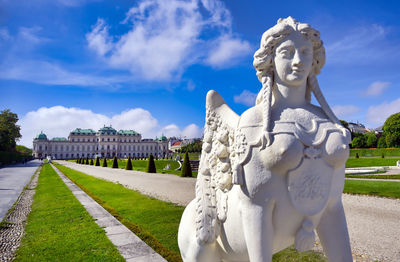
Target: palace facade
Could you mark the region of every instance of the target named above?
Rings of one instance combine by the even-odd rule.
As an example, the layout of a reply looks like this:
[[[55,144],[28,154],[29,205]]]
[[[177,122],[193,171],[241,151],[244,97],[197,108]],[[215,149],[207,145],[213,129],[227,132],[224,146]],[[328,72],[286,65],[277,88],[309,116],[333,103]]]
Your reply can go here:
[[[33,139],[33,154],[35,158],[44,158],[49,156],[55,159],[70,159],[84,157],[94,158],[97,156],[110,158],[115,156],[120,157],[147,157],[151,154],[158,157],[164,157],[169,156],[168,139],[164,136],[153,139],[143,139],[140,134],[132,130],[116,130],[110,126],[105,126],[96,132],[91,129],[85,129],[77,128],[69,134],[68,139],[63,137],[55,137],[50,139],[42,132]]]

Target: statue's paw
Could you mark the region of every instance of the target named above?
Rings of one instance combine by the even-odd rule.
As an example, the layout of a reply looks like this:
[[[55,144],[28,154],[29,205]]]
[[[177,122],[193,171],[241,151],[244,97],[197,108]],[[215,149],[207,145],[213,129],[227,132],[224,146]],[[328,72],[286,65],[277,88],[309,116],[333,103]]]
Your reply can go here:
[[[315,240],[315,235],[313,231],[309,232],[308,232],[302,228],[299,231],[296,235],[295,242],[295,248],[300,252],[302,252],[310,250],[313,248]]]

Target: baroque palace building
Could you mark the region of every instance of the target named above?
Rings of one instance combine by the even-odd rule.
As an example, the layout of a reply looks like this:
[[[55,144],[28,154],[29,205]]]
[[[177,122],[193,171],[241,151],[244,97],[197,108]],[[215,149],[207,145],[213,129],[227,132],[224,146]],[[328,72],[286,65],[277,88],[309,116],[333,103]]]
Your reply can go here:
[[[91,129],[85,129],[77,128],[70,133],[67,139],[63,137],[56,137],[49,140],[46,135],[42,132],[33,139],[33,156],[36,158],[44,158],[49,156],[55,159],[67,159],[85,157],[93,158],[97,156],[110,158],[115,156],[120,157],[147,157],[151,154],[158,157],[164,157],[169,156],[168,139],[164,136],[154,139],[142,139],[140,134],[132,130],[116,130],[110,126],[105,126],[96,132]]]

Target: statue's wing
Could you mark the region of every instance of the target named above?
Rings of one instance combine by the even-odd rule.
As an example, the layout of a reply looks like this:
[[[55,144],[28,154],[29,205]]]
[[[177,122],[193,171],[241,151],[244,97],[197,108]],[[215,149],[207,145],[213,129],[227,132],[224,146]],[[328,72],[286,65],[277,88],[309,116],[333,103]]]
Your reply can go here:
[[[232,188],[232,169],[235,159],[235,153],[233,149],[235,128],[238,126],[239,116],[232,110],[227,105],[221,96],[216,91],[210,90],[207,95],[206,106],[206,121],[204,129],[204,136],[202,148],[202,152],[196,184],[196,209],[197,213],[196,224],[196,235],[197,239],[200,244],[209,243],[213,242],[219,234],[219,222],[226,220],[226,214],[227,192]]]

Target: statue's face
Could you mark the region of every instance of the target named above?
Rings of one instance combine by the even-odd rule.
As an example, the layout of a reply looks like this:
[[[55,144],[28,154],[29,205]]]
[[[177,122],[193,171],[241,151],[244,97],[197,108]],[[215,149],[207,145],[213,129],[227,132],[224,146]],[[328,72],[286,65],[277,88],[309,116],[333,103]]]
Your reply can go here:
[[[307,40],[301,33],[294,31],[283,41],[277,46],[275,50],[274,63],[274,72],[275,80],[281,83],[290,86],[298,86],[302,84],[306,81],[309,74],[311,70],[313,59],[313,49],[311,41]]]

